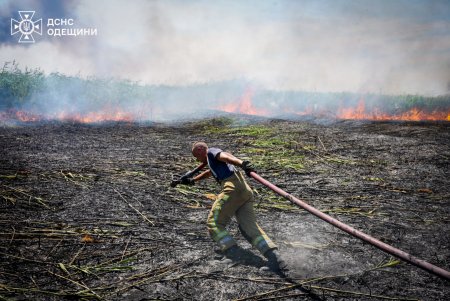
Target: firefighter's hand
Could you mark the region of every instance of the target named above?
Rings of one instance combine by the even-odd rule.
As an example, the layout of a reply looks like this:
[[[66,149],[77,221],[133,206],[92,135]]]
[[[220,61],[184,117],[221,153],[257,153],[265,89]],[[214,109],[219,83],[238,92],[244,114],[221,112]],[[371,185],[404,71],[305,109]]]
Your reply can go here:
[[[181,184],[188,185],[193,185],[195,184],[195,180],[194,182],[193,178],[186,177],[188,178],[182,178],[180,182]]]
[[[256,170],[254,168],[253,164],[249,161],[243,161],[243,162],[241,166],[244,171],[246,174],[246,175],[250,177],[250,173],[252,172],[256,172]]]
[[[179,183],[180,185],[180,181],[178,180],[173,180],[170,185],[172,188],[176,187]]]

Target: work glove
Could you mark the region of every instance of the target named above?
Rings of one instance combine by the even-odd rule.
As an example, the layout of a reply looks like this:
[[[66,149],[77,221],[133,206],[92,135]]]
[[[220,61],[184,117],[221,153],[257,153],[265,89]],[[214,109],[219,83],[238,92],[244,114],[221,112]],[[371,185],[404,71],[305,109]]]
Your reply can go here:
[[[252,163],[251,162],[246,160],[245,162],[244,160],[241,166],[244,171],[246,174],[246,175],[250,177],[250,172],[256,172]]]
[[[194,182],[193,178],[185,177],[187,178],[181,178],[181,179],[180,183],[186,185],[193,185],[195,184],[195,180]]]

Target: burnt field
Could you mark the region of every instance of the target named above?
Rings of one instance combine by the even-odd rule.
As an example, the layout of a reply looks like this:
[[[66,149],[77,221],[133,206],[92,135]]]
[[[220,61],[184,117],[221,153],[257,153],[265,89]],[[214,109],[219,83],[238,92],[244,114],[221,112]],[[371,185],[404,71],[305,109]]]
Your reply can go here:
[[[445,269],[450,269],[450,123],[355,122],[345,121],[323,124],[277,120],[253,120],[240,118],[219,118],[173,125],[153,124],[121,124],[93,125],[62,123],[48,123],[0,128],[0,300],[62,300],[66,299],[103,300],[448,300],[450,293],[449,282],[396,259],[324,222],[284,200],[250,178],[257,199],[256,206],[259,223],[277,244],[289,265],[297,284],[290,283],[269,272],[260,271],[267,261],[246,242],[233,222],[229,228],[244,249],[242,261],[225,267],[215,260],[214,244],[206,230],[206,217],[219,187],[211,178],[193,187],[169,188],[173,175],[185,172],[198,165],[190,154],[191,143],[200,139],[252,161],[261,175],[288,192],[336,218],[385,242]]]

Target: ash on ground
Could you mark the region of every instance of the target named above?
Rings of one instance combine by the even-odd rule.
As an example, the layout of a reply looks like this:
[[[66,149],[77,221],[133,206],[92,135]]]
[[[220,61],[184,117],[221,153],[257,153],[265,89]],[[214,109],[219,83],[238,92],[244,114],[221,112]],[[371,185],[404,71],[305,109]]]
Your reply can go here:
[[[444,300],[450,296],[449,282],[401,261],[331,226],[284,200],[253,180],[248,179],[255,191],[258,222],[277,244],[289,265],[297,286],[259,268],[266,264],[265,259],[243,239],[234,221],[228,227],[245,251],[241,262],[223,267],[215,258],[214,245],[207,232],[205,220],[219,186],[211,179],[192,187],[169,187],[172,176],[190,170],[198,164],[190,154],[191,143],[201,140],[252,161],[258,168],[259,174],[288,192],[349,225],[420,258],[446,269],[450,270],[450,163],[450,123],[331,122],[319,124],[307,121],[264,120],[248,121],[218,118],[173,125],[151,124],[120,124],[96,125],[45,123],[0,128],[0,224],[0,300],[59,300],[63,299],[142,300],[341,300],[345,299]]]

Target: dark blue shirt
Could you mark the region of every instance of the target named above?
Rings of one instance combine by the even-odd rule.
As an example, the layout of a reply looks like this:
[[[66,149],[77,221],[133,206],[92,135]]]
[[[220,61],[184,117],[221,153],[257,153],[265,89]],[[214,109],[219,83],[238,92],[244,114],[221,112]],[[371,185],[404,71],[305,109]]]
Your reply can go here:
[[[229,177],[234,173],[235,169],[234,165],[220,161],[216,158],[222,151],[221,149],[217,148],[208,148],[207,155],[208,164],[211,171],[214,177],[215,178],[219,181],[223,180]]]

